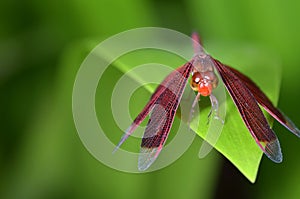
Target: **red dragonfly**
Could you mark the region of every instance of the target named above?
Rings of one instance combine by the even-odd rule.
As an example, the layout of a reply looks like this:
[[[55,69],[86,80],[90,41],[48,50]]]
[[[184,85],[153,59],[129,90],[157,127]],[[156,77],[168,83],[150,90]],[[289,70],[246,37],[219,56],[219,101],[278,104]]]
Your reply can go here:
[[[192,60],[170,73],[157,88],[144,108],[136,118],[120,140],[114,151],[116,151],[121,145],[134,131],[151,111],[151,115],[144,133],[141,144],[141,148],[138,161],[138,169],[142,171],[146,170],[156,159],[161,151],[170,131],[171,126],[174,120],[175,114],[182,97],[184,89],[187,83],[189,76],[192,75],[190,84],[193,90],[198,92],[197,96],[192,106],[193,108],[197,103],[201,96],[209,96],[212,104],[212,109],[218,111],[218,102],[212,91],[218,86],[218,80],[215,69],[222,79],[226,88],[234,102],[246,126],[258,145],[268,158],[277,163],[282,162],[282,155],[280,145],[277,137],[269,125],[258,104],[259,104],[273,117],[290,131],[300,138],[300,130],[294,125],[292,121],[277,109],[268,98],[252,80],[235,69],[228,66],[213,58],[205,52],[199,41],[199,36],[195,33],[192,36],[195,51],[195,55]]]

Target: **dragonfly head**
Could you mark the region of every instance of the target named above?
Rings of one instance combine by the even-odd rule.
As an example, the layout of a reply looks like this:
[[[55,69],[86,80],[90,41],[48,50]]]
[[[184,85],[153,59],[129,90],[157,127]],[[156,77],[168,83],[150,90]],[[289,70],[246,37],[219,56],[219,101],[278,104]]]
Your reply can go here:
[[[213,71],[209,71],[203,72],[194,71],[192,74],[191,82],[190,84],[193,90],[198,92],[203,96],[209,96],[214,88],[216,88],[218,84],[218,79]]]

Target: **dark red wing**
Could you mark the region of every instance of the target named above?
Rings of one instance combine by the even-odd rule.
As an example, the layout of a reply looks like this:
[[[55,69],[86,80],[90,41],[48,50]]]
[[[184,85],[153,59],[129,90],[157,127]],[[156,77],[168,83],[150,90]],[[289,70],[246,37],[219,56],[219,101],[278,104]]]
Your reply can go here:
[[[227,89],[239,111],[241,115],[244,122],[252,135],[259,146],[268,157],[275,162],[282,162],[282,155],[280,145],[278,140],[275,134],[270,127],[259,106],[258,105],[253,93],[251,91],[247,86],[236,73],[232,71],[232,69],[224,65],[218,61],[214,59],[215,66],[221,77]]]
[[[166,77],[163,82],[159,85],[149,101],[141,112],[137,117],[121,139],[119,143],[116,147],[114,151],[116,151],[121,145],[133,132],[140,124],[151,111],[151,115],[146,128],[142,141],[141,146],[141,150],[139,158],[138,166],[139,170],[145,170],[154,162],[161,150],[163,145],[165,142],[169,132],[174,119],[174,117],[180,101],[189,76],[193,67],[191,61],[175,70]]]
[[[184,89],[187,83],[187,80],[190,75],[191,71],[193,67],[190,62],[179,68],[168,76],[160,87],[163,86],[164,88],[163,92],[159,96],[155,103],[151,112],[151,116],[148,122],[141,145],[141,149],[138,162],[138,168],[142,171],[147,169],[155,160],[158,156],[166,140],[171,128],[171,126],[174,120],[175,114],[183,94]]]
[[[253,95],[258,103],[273,117],[290,131],[299,137],[300,137],[300,130],[295,126],[293,122],[276,108],[268,98],[253,81],[246,76],[235,69],[228,66],[225,67],[229,68],[236,76],[238,76],[240,80],[244,83]]]

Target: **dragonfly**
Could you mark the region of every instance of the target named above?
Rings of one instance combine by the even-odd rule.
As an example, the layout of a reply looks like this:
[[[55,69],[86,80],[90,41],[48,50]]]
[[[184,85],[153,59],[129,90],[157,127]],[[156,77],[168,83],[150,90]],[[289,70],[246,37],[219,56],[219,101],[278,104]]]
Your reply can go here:
[[[213,110],[217,113],[219,104],[217,99],[211,92],[218,86],[219,80],[217,75],[218,73],[240,114],[241,118],[259,147],[268,158],[277,163],[282,162],[282,154],[280,144],[276,135],[268,123],[260,107],[262,107],[275,119],[296,136],[300,137],[300,131],[293,122],[278,109],[274,106],[270,100],[256,84],[248,77],[237,70],[215,59],[205,52],[197,33],[193,33],[192,38],[195,54],[191,60],[170,73],[155,90],[149,101],[137,116],[121,138],[114,151],[116,151],[141,123],[149,113],[150,115],[141,143],[141,147],[138,160],[138,170],[143,171],[148,169],[158,157],[165,143],[173,123],[176,112],[183,95],[183,92],[190,76],[191,76],[190,86],[197,94],[192,105],[192,110],[198,102],[201,96],[209,96]]]

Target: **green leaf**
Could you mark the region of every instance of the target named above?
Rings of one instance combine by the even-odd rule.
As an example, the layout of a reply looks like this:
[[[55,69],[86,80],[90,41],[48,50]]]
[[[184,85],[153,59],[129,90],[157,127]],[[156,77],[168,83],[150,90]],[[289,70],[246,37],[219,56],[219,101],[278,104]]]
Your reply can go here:
[[[215,44],[211,42],[205,43],[209,48],[214,58],[237,69],[251,78],[266,94],[275,105],[278,99],[280,83],[280,72],[278,60],[274,60],[274,55],[262,47],[239,43],[235,46],[231,44]],[[225,125],[218,141],[214,147],[218,151],[234,164],[241,173],[251,182],[255,182],[261,159],[263,153],[257,145],[242,120],[241,117],[228,94],[226,104],[226,112]],[[132,68],[140,64],[151,63],[161,63],[166,64],[175,68],[183,65],[186,61],[166,52],[151,50],[147,50],[135,51],[124,56],[115,61],[112,65],[124,73],[128,72]],[[207,124],[207,116],[210,110],[210,106],[208,106],[208,99],[200,100],[200,117],[205,119],[200,120],[200,124],[198,129],[191,127],[200,137],[205,138],[209,126]],[[154,89],[154,85],[146,85],[145,87],[149,92],[153,93]],[[140,76],[131,74],[131,77],[138,82],[142,82]],[[135,112],[134,116],[143,108],[134,106]],[[155,76],[155,71],[149,71],[149,76]],[[269,116],[265,116],[270,120]],[[145,104],[146,102],[141,103]]]

